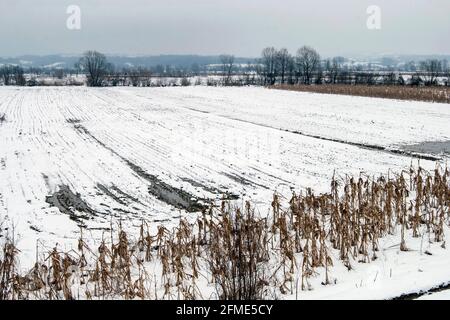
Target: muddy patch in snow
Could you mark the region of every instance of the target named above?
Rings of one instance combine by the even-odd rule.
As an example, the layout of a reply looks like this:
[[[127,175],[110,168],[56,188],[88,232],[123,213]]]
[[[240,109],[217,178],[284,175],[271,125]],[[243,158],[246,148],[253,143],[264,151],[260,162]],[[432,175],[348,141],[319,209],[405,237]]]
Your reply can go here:
[[[127,164],[127,166],[139,176],[150,183],[150,185],[148,189],[149,193],[156,197],[157,199],[175,207],[179,209],[183,209],[189,212],[197,212],[206,209],[210,200],[197,197],[181,189],[172,186],[162,181],[155,175],[150,174],[136,164],[121,155],[98,139],[85,127],[79,124],[75,124],[74,127],[78,132],[88,135],[90,137],[100,145],[114,154]]]
[[[440,155],[444,154],[446,155],[450,155],[450,141],[427,141],[429,142],[418,143],[420,144],[407,145],[403,145],[402,148],[403,149],[410,152],[424,153],[427,154]]]
[[[196,197],[182,189],[176,188],[162,181],[155,176],[148,173],[140,167],[127,159],[123,158],[123,159],[127,164],[136,174],[151,183],[148,188],[149,193],[156,197],[157,199],[175,207],[179,209],[183,209],[189,212],[196,212],[208,209],[208,200],[206,199]]]
[[[197,198],[193,196],[189,193],[181,189],[175,188],[159,180],[155,180],[148,188],[150,194],[154,195],[158,199],[175,207],[180,209],[184,209],[189,212],[196,212],[208,209],[207,200],[205,199]]]
[[[72,124],[76,124],[81,122],[81,120],[73,118],[70,118],[66,120],[68,123]]]
[[[112,192],[105,186],[99,183],[97,183],[97,188],[104,194],[108,196],[118,203],[123,205],[127,205],[121,198],[117,196]]]
[[[46,197],[46,201],[50,206],[58,208],[60,212],[69,215],[71,219],[79,223],[82,223],[82,220],[90,220],[93,216],[97,216],[97,212],[90,207],[81,197],[80,193],[75,193],[66,185],[59,186],[59,190],[51,195]]]
[[[143,205],[144,205],[138,198],[134,197],[129,194],[125,192],[115,185],[113,185],[109,188],[112,190],[113,190],[119,194],[124,198],[128,199],[132,202],[137,203]]]
[[[115,185],[114,184],[110,186],[109,187],[99,183],[97,183],[97,188],[104,194],[108,196],[114,200],[118,203],[122,205],[129,206],[133,203],[136,203],[145,206],[145,204],[141,202],[138,198],[134,197],[129,194],[125,192]],[[139,211],[140,209],[136,207],[131,207],[131,208]]]

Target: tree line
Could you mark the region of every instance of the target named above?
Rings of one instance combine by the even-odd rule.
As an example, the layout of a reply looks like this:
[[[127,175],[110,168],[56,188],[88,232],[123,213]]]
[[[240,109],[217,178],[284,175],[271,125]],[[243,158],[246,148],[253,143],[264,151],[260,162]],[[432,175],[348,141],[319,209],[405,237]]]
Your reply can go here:
[[[9,65],[5,65],[0,67],[0,77],[4,85],[13,85],[24,86],[26,82],[24,74],[25,74],[24,70],[22,67],[18,66]]]
[[[273,47],[268,47],[263,49],[256,71],[261,77],[263,85],[288,84],[292,85],[299,84],[354,84],[373,85],[377,84],[392,85],[403,85],[407,84],[403,75],[407,72],[397,72],[392,69],[388,71],[379,71],[367,70],[356,68],[350,68],[344,64],[345,59],[341,57],[322,59],[319,53],[313,48],[309,46],[303,46],[297,50],[295,55],[290,54],[288,50],[284,48],[278,50]],[[413,85],[437,85],[439,76],[447,78],[445,85],[449,85],[450,69],[446,60],[442,61],[437,59],[430,59],[425,61],[421,61],[416,68],[409,67],[414,71],[408,74],[412,77],[407,83]]]
[[[375,71],[370,68],[364,68],[349,66],[343,57],[337,57],[322,59],[318,51],[309,46],[301,46],[293,56],[286,48],[277,49],[273,47],[267,47],[262,50],[261,57],[244,65],[235,63],[236,59],[233,55],[224,54],[219,57],[219,63],[215,65],[202,66],[194,64],[189,68],[177,68],[173,66],[165,66],[158,65],[152,68],[139,67],[128,67],[117,70],[113,64],[109,62],[104,54],[96,51],[86,51],[72,69],[57,69],[44,71],[38,68],[30,68],[26,72],[38,74],[43,72],[57,79],[63,79],[67,73],[85,74],[87,86],[151,86],[180,85],[184,86],[203,83],[197,77],[206,77],[206,85],[219,86],[233,86],[254,85],[269,86],[278,84],[295,85],[345,84],[374,85],[378,84],[391,85],[438,85],[440,77],[447,78],[445,85],[449,86],[450,70],[447,61],[431,59],[417,63],[409,63],[407,69],[414,72],[399,72],[392,68],[387,71]],[[32,79],[26,80],[24,70],[21,66],[5,65],[0,68],[0,80],[5,85],[39,85]],[[168,80],[163,78],[178,78],[182,81]]]

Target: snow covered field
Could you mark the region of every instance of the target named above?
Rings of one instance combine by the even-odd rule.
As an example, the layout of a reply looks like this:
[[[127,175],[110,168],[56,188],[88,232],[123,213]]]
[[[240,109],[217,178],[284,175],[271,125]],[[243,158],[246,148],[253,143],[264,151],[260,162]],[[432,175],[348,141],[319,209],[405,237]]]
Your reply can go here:
[[[86,225],[92,238],[98,238],[104,230],[120,221],[127,228],[140,225],[143,218],[153,225],[177,223],[179,216],[195,219],[197,210],[204,204],[225,197],[251,199],[262,213],[268,210],[274,190],[287,197],[293,191],[310,187],[319,192],[329,191],[329,183],[334,172],[340,176],[365,174],[372,175],[408,169],[411,163],[417,165],[418,158],[392,151],[423,142],[450,142],[450,110],[449,105],[357,97],[324,95],[253,88],[225,88],[197,87],[175,88],[107,88],[61,87],[26,88],[0,87],[0,116],[4,113],[4,119],[0,124],[0,223],[2,232],[15,232],[26,265],[34,259],[36,245],[51,249],[56,242],[65,250],[75,246],[81,225]],[[437,246],[432,257],[422,255],[420,240],[413,252],[399,253],[398,244],[388,239],[384,242],[385,258],[338,278],[343,283],[328,289],[304,293],[306,298],[387,298],[418,289],[425,289],[450,280],[450,252]],[[435,168],[435,161],[420,159],[420,165],[429,171]],[[449,155],[436,152],[433,156],[445,164]],[[58,202],[61,194],[72,203],[66,204]],[[375,271],[375,285],[367,283]],[[70,212],[74,205],[85,210]]]

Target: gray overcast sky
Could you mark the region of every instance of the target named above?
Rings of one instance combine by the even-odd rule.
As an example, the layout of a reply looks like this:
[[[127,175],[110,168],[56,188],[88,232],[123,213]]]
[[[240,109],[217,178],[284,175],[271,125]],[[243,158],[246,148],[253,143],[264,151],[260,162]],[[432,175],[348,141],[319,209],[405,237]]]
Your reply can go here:
[[[375,54],[401,53],[406,54],[450,54],[450,0],[231,0],[27,0],[0,0],[0,56],[12,56],[24,54],[80,53],[88,49],[96,49],[105,53],[136,54],[208,54],[231,53],[240,56],[258,56],[264,46],[286,47],[293,52],[302,45],[307,44],[317,48],[322,55]],[[81,9],[81,30],[74,31],[66,29],[67,5],[78,5]],[[381,30],[369,30],[366,26],[367,15],[366,10],[369,5],[378,5],[381,9]]]

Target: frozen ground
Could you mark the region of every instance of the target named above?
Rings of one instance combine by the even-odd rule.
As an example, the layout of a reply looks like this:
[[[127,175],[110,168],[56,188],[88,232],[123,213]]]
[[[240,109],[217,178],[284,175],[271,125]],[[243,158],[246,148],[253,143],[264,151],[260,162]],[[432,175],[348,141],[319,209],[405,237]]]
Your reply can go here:
[[[80,225],[86,226],[90,237],[98,238],[104,230],[120,221],[127,229],[139,225],[143,218],[153,225],[176,223],[181,215],[192,219],[202,204],[226,196],[231,198],[252,199],[262,213],[268,210],[273,192],[277,191],[287,197],[292,191],[310,187],[320,192],[328,191],[333,171],[340,175],[377,174],[408,169],[411,163],[417,164],[418,159],[388,151],[401,149],[405,145],[450,141],[450,110],[449,105],[356,97],[324,95],[253,88],[221,88],[199,87],[175,88],[113,88],[55,87],[26,88],[0,87],[0,115],[5,114],[4,121],[0,122],[0,221],[4,232],[15,233],[26,264],[34,259],[35,246],[49,248],[56,242],[65,250],[76,245]],[[396,280],[399,284],[389,290],[362,290],[359,297],[389,297],[419,287],[433,286],[450,279],[450,253],[438,247],[433,258],[419,254],[398,254],[398,243],[386,242],[386,252],[391,252],[375,266],[383,270],[383,285]],[[353,274],[344,276],[346,283],[327,290],[307,293],[305,297],[354,297],[352,291],[371,271],[364,266]],[[428,170],[434,169],[436,162],[422,159],[419,163]],[[394,279],[389,270],[393,265],[403,273]],[[437,151],[433,156],[445,163],[448,156]],[[427,271],[417,271],[422,259]],[[418,283],[411,285],[411,276],[417,277]],[[434,272],[436,265],[440,271]]]

